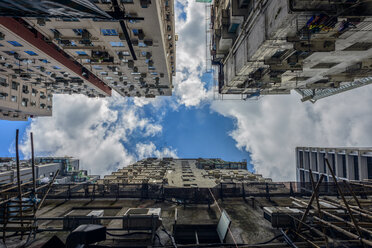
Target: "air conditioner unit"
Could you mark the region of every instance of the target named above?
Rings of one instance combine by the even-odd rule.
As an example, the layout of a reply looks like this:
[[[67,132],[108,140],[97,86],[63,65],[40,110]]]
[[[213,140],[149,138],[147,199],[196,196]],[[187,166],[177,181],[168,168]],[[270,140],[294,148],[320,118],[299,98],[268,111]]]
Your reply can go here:
[[[161,212],[161,208],[129,208],[123,217],[123,229],[128,230],[155,230],[162,225]]]

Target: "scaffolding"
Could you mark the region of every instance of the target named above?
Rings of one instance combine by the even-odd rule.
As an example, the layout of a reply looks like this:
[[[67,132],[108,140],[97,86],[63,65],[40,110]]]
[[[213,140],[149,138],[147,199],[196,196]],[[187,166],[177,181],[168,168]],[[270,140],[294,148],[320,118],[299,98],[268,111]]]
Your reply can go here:
[[[33,133],[30,134],[31,144],[31,149],[32,181],[27,182],[23,182],[20,170],[20,164],[18,143],[19,139],[19,131],[17,128],[15,143],[17,173],[17,180],[10,183],[0,185],[0,223],[3,225],[0,228],[4,244],[8,235],[20,235],[21,239],[26,235],[28,236],[25,247],[32,235],[36,235],[37,224],[36,219],[36,212],[40,209],[58,174],[59,170],[58,169],[52,180],[48,184],[38,185],[41,179],[42,178],[36,178],[33,139]]]

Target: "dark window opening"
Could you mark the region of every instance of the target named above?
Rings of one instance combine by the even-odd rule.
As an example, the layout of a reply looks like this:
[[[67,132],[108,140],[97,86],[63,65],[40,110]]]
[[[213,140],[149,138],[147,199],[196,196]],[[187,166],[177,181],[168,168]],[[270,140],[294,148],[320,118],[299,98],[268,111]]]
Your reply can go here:
[[[342,172],[342,177],[347,178],[347,174],[346,161],[346,155],[341,155],[342,159],[342,170],[343,174]]]
[[[358,156],[354,156],[353,158],[354,174],[354,178],[355,180],[359,180],[359,170],[358,163],[359,161]]]
[[[368,179],[372,179],[372,157],[367,157],[367,165],[368,175]]]

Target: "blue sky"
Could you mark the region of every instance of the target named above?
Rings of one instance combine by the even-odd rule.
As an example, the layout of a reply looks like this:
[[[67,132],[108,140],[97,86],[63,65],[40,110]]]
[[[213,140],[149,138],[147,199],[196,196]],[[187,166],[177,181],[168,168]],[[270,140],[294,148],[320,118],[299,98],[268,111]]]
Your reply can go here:
[[[160,107],[156,107],[151,104],[145,105],[138,110],[143,118],[150,119],[162,126],[162,133],[150,138],[143,135],[143,130],[137,130],[131,133],[123,144],[130,154],[136,154],[136,143],[148,143],[150,140],[160,151],[165,148],[169,148],[176,151],[176,155],[181,158],[196,158],[200,157],[209,158],[221,158],[230,161],[241,161],[245,158],[249,164],[251,154],[243,149],[237,149],[235,140],[228,134],[234,129],[234,120],[223,116],[215,112],[210,110],[210,103],[205,103],[195,107],[186,107],[182,104],[176,108],[169,106],[165,104]],[[2,136],[1,143],[0,156],[14,156],[14,146],[15,130],[20,128],[20,137],[25,138],[24,136],[30,133],[25,131],[30,128],[31,120],[24,122],[14,122],[1,120],[0,124]],[[201,78],[205,89],[210,89],[211,74],[204,74]],[[129,101],[129,106],[134,106],[133,102]],[[111,109],[120,109],[120,106],[116,106]],[[125,112],[119,112],[119,114],[125,116]],[[53,151],[50,153],[38,153],[53,155]],[[249,168],[252,172],[253,168],[250,164]],[[44,118],[37,118],[42,122]]]

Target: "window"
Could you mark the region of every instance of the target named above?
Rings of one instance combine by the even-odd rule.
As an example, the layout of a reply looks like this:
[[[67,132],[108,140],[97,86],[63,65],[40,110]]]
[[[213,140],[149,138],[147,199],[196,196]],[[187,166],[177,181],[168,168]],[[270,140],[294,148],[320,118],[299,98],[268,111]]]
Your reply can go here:
[[[313,67],[310,68],[312,69],[328,69],[333,67],[339,64],[340,63],[318,63],[318,64],[313,66]]]
[[[301,151],[299,151],[299,160],[300,168],[304,168],[303,163],[303,152]]]
[[[36,101],[31,101],[31,106],[36,106]]]
[[[121,0],[121,2],[126,4],[127,3],[133,3],[133,0]]]
[[[132,31],[134,35],[138,35],[139,34],[139,30],[137,29],[132,29]]]
[[[304,172],[302,169],[300,172],[300,176],[301,180],[300,178],[301,182],[305,182],[305,177]]]
[[[353,160],[354,172],[354,178],[355,180],[359,180],[359,170],[358,163],[359,165],[358,161],[359,162],[358,156],[353,156]]]
[[[81,56],[87,56],[88,54],[84,51],[76,51],[77,54]]]
[[[40,61],[47,64],[47,63],[51,63],[47,60],[45,59],[39,59],[39,61]]]
[[[54,69],[58,70],[62,68],[58,66],[53,66],[53,70]]]
[[[310,168],[311,170],[310,159],[310,154],[312,153],[308,152],[306,154],[307,160],[307,164],[308,168]]]
[[[365,51],[370,49],[371,47],[372,49],[372,42],[356,42],[356,43],[344,49],[343,51]]]
[[[22,106],[27,107],[27,105],[28,99],[24,98],[22,100],[22,104],[21,102]]]
[[[81,36],[83,32],[83,29],[73,29],[73,31],[76,35]]]
[[[329,162],[331,167],[332,167],[333,172],[336,173],[335,158],[335,154],[329,154],[330,156]]]
[[[101,29],[101,33],[105,36],[118,36],[118,34],[116,30],[114,29]]]
[[[100,72],[101,75],[106,76],[108,75],[108,73],[103,71],[104,72]]]
[[[7,41],[7,42],[16,47],[22,47],[23,45],[22,46],[19,42],[15,41]]]
[[[140,47],[147,47],[147,45],[145,43],[141,42],[139,42],[138,45]]]
[[[342,159],[342,177],[347,178],[347,174],[346,161],[346,155],[341,155]]]
[[[102,70],[103,69],[102,66],[96,65],[95,66],[94,64],[93,69],[98,70]]]
[[[29,93],[28,88],[28,86],[27,85],[23,85],[22,88],[22,92],[26,94],[28,94]]]
[[[325,153],[321,153],[321,160],[323,164],[323,172],[326,173],[327,171],[327,167],[324,157],[325,159]]]
[[[11,96],[11,101],[13,102],[17,102],[17,96]]]
[[[14,55],[16,53],[13,51],[3,51],[4,53],[10,56]]]
[[[317,153],[314,153],[314,157],[315,167],[315,171],[318,171],[318,157]]]
[[[5,78],[1,78],[0,76],[0,85],[4,87],[7,87],[10,86],[6,83],[6,79]]]
[[[8,94],[3,92],[0,92],[0,98],[1,100],[5,100]]]
[[[77,18],[62,18],[62,21],[67,22],[79,22],[79,19]]]
[[[32,56],[37,56],[38,54],[32,51],[26,51],[24,52]]]
[[[372,157],[367,157],[367,167],[368,175],[368,179],[372,179]]]
[[[110,45],[113,47],[124,47],[124,44],[121,42],[110,42]]]
[[[18,83],[14,82],[12,82],[12,89],[14,90],[18,90]]]

